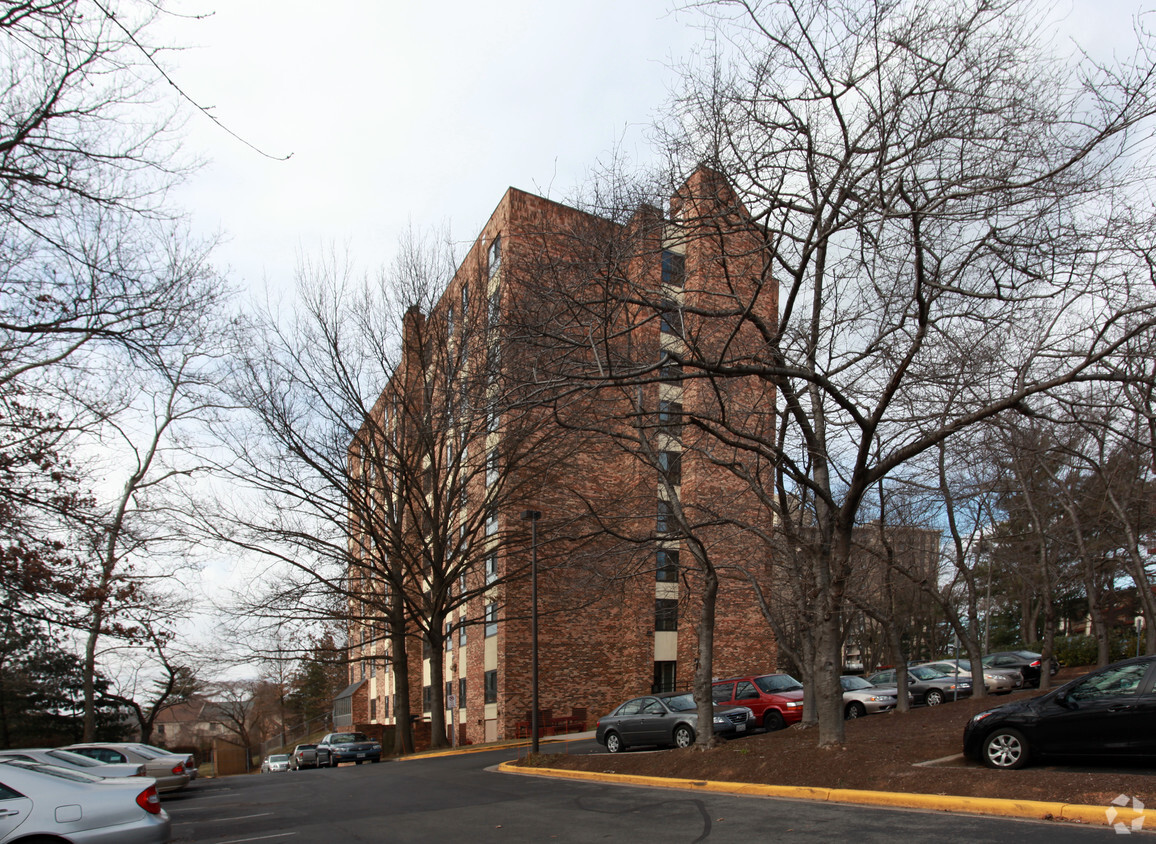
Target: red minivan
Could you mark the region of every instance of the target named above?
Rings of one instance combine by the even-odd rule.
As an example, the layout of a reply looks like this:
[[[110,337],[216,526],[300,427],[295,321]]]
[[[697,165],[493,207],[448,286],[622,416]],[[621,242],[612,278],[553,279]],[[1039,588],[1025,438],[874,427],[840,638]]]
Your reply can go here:
[[[801,720],[804,693],[802,684],[788,674],[768,674],[755,676],[737,677],[712,682],[712,696],[714,703],[744,706],[752,710],[757,723],[769,731],[778,730]]]

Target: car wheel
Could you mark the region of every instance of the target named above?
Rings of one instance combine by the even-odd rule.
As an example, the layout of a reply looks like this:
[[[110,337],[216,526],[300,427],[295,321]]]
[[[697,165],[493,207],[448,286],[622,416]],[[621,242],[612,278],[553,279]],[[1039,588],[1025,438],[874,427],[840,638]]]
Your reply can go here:
[[[679,748],[685,748],[693,744],[695,739],[694,732],[688,725],[680,725],[673,731],[673,737],[674,745]]]
[[[355,760],[355,765],[361,765],[364,760]]]
[[[765,713],[763,725],[766,732],[777,731],[785,728],[785,722],[781,713],[774,710],[770,710]]]
[[[605,737],[605,745],[608,752],[613,754],[621,752],[625,750],[625,746],[620,737],[616,732],[608,732]]]
[[[859,702],[852,702],[845,708],[845,719],[853,719],[862,717],[866,715],[866,710],[863,704]]]
[[[999,728],[991,733],[983,742],[981,755],[984,763],[989,767],[1000,769],[1017,769],[1022,767],[1027,763],[1029,755],[1027,739],[1019,731],[1011,728]]]
[[[944,696],[941,691],[933,689],[927,692],[925,699],[926,706],[936,706],[944,702]]]

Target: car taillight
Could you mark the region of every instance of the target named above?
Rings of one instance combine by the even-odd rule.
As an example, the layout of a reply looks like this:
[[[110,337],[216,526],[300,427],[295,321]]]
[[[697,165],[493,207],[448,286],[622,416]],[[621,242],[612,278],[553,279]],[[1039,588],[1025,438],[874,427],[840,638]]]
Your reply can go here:
[[[159,794],[156,789],[155,785],[151,785],[136,797],[136,801],[139,806],[147,812],[153,814],[158,814],[161,809]]]
[[[1038,668],[1041,664],[1040,660],[1037,660],[1030,663],[1030,667],[1034,667]]]
[[[185,773],[185,769],[183,763],[179,763],[171,769],[174,775],[181,775]]]

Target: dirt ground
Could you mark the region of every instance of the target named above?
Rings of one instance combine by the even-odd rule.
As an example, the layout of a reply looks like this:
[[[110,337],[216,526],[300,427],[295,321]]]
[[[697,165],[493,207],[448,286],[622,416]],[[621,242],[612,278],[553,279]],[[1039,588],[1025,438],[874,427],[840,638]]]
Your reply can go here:
[[[1122,793],[1156,807],[1156,768],[1114,764],[1070,766],[1034,764],[1018,771],[998,771],[961,759],[931,765],[923,764],[962,753],[963,728],[972,714],[1019,697],[1039,694],[1031,690],[1014,695],[962,701],[900,713],[879,714],[846,722],[846,746],[841,749],[817,749],[818,730],[795,727],[772,733],[759,733],[725,742],[712,750],[633,751],[616,755],[550,754],[547,746],[541,758],[522,761],[532,765],[642,775],[781,785],[860,789],[1059,802],[1106,806]],[[1085,672],[1067,668],[1056,679],[1062,683]]]

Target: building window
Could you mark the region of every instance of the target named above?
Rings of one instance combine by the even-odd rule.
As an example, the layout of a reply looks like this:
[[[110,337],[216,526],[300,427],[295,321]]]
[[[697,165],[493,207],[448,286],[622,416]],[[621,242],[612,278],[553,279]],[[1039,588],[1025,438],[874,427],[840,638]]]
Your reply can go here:
[[[444,702],[446,707],[449,708],[449,704],[450,700],[453,696],[453,681],[448,679],[445,683],[445,693],[444,691],[445,698]]]
[[[673,451],[662,451],[658,453],[658,468],[661,475],[665,477],[670,484],[676,485],[681,483],[681,452]]]
[[[461,316],[464,324],[468,314],[469,294],[468,284],[463,283],[461,290]]]
[[[463,620],[463,622],[459,628],[459,645],[461,648],[465,648],[467,643],[467,627]]]
[[[485,671],[484,678],[484,702],[488,704],[493,703],[497,703],[498,698],[497,679],[497,669]]]
[[[499,325],[500,319],[500,288],[495,288],[489,296],[488,305],[488,319],[490,327]]]
[[[485,527],[485,533],[487,537],[491,536],[497,533],[498,529],[498,517],[496,509],[491,505],[488,511]]]
[[[432,686],[428,685],[424,685],[422,691],[422,700],[423,712],[430,712],[432,703]]]
[[[458,707],[462,709],[466,708],[467,693],[467,685],[466,678],[459,678],[458,683]]]
[[[430,658],[432,655],[432,647],[430,641],[429,633],[424,633],[422,637],[422,652],[423,658]]]
[[[499,454],[496,448],[490,451],[487,457],[486,472],[486,482],[487,486],[492,486],[497,482],[499,475]]]
[[[657,504],[656,530],[659,534],[674,532],[674,515],[672,506],[670,502],[664,499],[658,499]]]
[[[371,721],[376,721],[377,717],[377,698],[371,698],[369,702],[370,706],[370,712],[369,713]]]
[[[676,599],[656,599],[655,626],[655,631],[676,631],[678,618]]]
[[[498,556],[497,552],[490,552],[485,559],[485,573],[487,585],[496,580],[498,575],[497,571],[498,567]]]
[[[498,631],[497,606],[496,603],[490,602],[485,605],[485,636],[490,637],[496,635]]]
[[[679,556],[679,552],[676,550],[659,549],[656,554],[657,561],[656,576],[657,581],[666,582],[677,582],[678,578]]]
[[[452,650],[453,644],[453,629],[451,621],[446,621],[445,626],[445,650],[448,652]]]
[[[660,331],[663,333],[678,336],[682,336],[682,318],[681,313],[677,305],[673,302],[667,300],[662,303],[660,314]]]
[[[452,339],[454,335],[454,309],[452,305],[447,308],[447,327],[448,337]]]
[[[652,693],[674,692],[677,688],[677,674],[676,669],[677,663],[674,661],[656,661],[654,664],[654,676],[652,688]]]
[[[502,255],[501,236],[499,235],[494,237],[490,245],[488,258],[489,266],[489,276],[492,278],[500,269]]]
[[[685,256],[669,251],[664,251],[662,255],[662,283],[671,287],[682,288],[685,282]]]
[[[382,718],[387,720],[390,716],[391,706],[391,699],[389,695],[386,695],[383,699],[383,711]]]
[[[659,402],[658,421],[658,428],[659,432],[675,438],[680,437],[682,424],[682,403],[663,400]]]
[[[667,351],[663,351],[660,357],[659,368],[659,376],[661,381],[668,383],[676,384],[681,383],[682,377],[682,366],[672,354]]]

